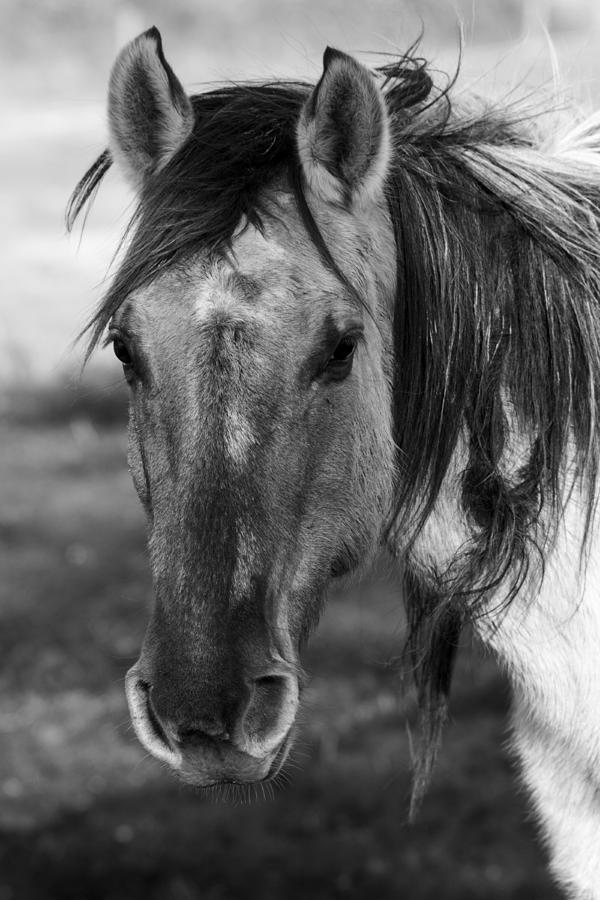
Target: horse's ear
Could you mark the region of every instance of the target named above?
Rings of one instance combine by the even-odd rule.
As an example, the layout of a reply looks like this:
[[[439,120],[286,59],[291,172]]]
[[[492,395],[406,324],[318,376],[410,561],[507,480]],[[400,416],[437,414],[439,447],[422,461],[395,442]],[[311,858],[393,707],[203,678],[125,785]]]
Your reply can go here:
[[[163,55],[161,37],[157,28],[151,28],[126,45],[117,58],[110,77],[108,110],[111,154],[128,181],[136,191],[140,190],[148,176],[161,169],[184,143],[192,131],[194,116],[191,102]]]
[[[324,55],[324,70],[321,78],[303,108],[297,128],[297,145],[302,168],[309,188],[324,200],[348,206],[357,201],[364,203],[378,198],[383,192],[391,155],[391,142],[388,115],[384,97],[372,74],[353,58],[337,50],[327,48]]]

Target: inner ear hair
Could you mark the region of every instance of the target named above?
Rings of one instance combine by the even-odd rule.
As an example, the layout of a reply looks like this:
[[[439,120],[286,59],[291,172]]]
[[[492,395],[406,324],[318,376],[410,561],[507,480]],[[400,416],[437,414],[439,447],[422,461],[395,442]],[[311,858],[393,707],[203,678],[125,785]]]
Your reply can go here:
[[[391,154],[391,140],[385,99],[373,75],[363,66],[350,56],[328,47],[323,58],[324,70],[320,80],[303,108],[297,128],[297,142],[299,155],[305,177],[310,189],[326,201],[344,206],[376,199],[383,191]]]
[[[191,102],[164,56],[160,34],[156,28],[151,28],[127,45],[120,53],[113,67],[109,88],[109,115],[110,149],[115,162],[135,191],[140,190],[148,176],[163,168],[191,134],[194,122],[194,115]]]

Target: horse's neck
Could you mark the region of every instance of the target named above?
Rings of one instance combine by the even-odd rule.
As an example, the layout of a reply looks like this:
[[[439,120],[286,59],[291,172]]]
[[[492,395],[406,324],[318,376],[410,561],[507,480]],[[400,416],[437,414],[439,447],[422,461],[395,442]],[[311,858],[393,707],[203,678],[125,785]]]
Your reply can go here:
[[[600,511],[596,511],[587,544],[585,540],[585,503],[578,488],[565,488],[564,512],[544,554],[543,578],[538,553],[532,542],[530,575],[512,602],[503,607],[502,585],[485,600],[482,610],[488,609],[492,611],[477,618],[476,631],[485,642],[494,649],[520,689],[526,692],[531,684],[556,683],[561,679],[574,677],[572,649],[588,647],[590,664],[600,659],[600,538]],[[467,459],[464,441],[456,450],[434,506],[411,551],[413,562],[431,578],[437,578],[442,599],[447,573],[458,565],[473,536],[473,528],[462,505],[462,477]],[[545,534],[532,535],[538,545],[543,545]],[[535,708],[539,709],[536,694]],[[597,712],[600,721],[600,706]]]
[[[522,764],[522,775],[538,811],[550,853],[552,870],[561,884],[570,889],[569,895],[578,900],[600,899],[600,853],[598,839],[600,832],[600,545],[597,521],[590,542],[587,558],[582,565],[580,552],[585,520],[583,505],[575,496],[568,502],[552,550],[548,553],[542,587],[519,596],[496,620],[484,618],[476,627],[482,639],[495,651],[507,669],[514,688],[512,720],[513,746]]]
[[[498,612],[499,592],[486,603],[490,612],[477,619],[474,628],[484,643],[493,650],[507,671],[514,689],[513,714],[513,746],[521,761],[523,778],[531,793],[546,836],[554,874],[576,900],[598,900],[600,896],[600,852],[597,845],[600,832],[600,522],[597,514],[584,557],[581,551],[585,528],[585,507],[576,488],[565,499],[564,513],[553,541],[546,554],[543,580],[534,575],[507,607]],[[461,505],[460,476],[465,455],[459,449],[431,514],[412,551],[416,563],[441,576],[469,539],[471,529]]]

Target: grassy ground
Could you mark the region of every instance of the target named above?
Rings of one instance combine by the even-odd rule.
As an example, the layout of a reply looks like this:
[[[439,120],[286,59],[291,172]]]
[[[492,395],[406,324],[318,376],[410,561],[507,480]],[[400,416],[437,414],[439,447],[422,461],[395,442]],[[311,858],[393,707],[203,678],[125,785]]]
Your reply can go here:
[[[372,580],[341,596],[333,596],[305,661],[311,675],[299,740],[284,784],[267,796],[217,798],[182,787],[140,749],[130,728],[122,687],[123,674],[136,657],[145,625],[149,592],[142,519],[126,471],[121,399],[89,403],[45,395],[41,408],[14,403],[20,414],[3,415],[0,451],[0,543],[4,576],[0,589],[0,899],[30,900],[215,900],[303,898],[499,898],[548,899],[554,896],[506,747],[507,688],[493,665],[467,646],[463,655],[443,755],[418,824],[406,826],[410,757],[406,721],[412,721],[411,699],[402,697],[397,659],[402,644],[403,622],[398,585],[390,575]]]

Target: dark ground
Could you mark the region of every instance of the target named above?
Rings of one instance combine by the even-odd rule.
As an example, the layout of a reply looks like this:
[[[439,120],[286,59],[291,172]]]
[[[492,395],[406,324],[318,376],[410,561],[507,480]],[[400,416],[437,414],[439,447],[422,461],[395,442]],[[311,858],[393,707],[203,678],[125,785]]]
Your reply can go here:
[[[68,401],[59,393],[17,402],[0,423],[0,532],[3,577],[0,589],[0,744],[0,900],[167,900],[269,898],[410,898],[546,900],[557,896],[545,872],[543,856],[506,747],[507,687],[492,663],[467,645],[463,651],[442,757],[417,825],[406,825],[410,756],[406,721],[414,717],[410,699],[402,698],[398,660],[404,627],[397,583],[381,576],[341,596],[334,596],[304,662],[312,676],[299,741],[284,783],[265,796],[216,798],[181,786],[139,747],[130,728],[122,690],[123,674],[136,657],[147,616],[148,583],[142,518],[126,473],[124,431],[112,398],[84,391],[79,400]]]

